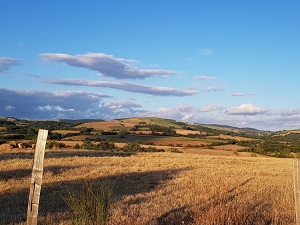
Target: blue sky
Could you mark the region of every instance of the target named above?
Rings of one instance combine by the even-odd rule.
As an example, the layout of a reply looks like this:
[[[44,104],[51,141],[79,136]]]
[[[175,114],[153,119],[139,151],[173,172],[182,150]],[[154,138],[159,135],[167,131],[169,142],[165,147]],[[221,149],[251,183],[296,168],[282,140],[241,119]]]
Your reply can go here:
[[[31,119],[72,119],[85,118],[110,119],[143,116],[154,116],[188,122],[220,124],[269,130],[300,129],[299,85],[300,81],[300,2],[296,0],[245,0],[241,1],[205,0],[176,1],[140,0],[34,1],[11,1],[1,1],[0,15],[0,117],[13,117]]]

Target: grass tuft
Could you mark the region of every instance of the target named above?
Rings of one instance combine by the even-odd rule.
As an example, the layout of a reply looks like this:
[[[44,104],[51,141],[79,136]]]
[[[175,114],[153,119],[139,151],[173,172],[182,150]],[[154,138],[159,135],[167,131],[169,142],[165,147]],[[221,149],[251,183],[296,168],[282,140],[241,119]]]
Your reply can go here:
[[[111,205],[113,197],[113,185],[108,183],[103,183],[96,187],[92,186],[92,184],[88,182],[85,182],[85,187],[77,193],[68,191],[64,199],[72,213],[72,224],[77,225],[103,225],[107,224],[108,220],[109,220],[110,214]]]

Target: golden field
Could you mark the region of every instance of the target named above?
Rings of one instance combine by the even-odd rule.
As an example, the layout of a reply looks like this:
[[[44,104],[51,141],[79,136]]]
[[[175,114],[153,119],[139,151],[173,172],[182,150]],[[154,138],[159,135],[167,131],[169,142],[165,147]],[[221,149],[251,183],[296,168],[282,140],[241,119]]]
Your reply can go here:
[[[159,118],[151,117],[144,117],[138,118],[132,117],[134,118],[126,118],[118,120],[103,121],[97,122],[92,122],[84,123],[80,125],[76,126],[77,128],[86,127],[93,128],[96,130],[129,130],[139,123],[152,124],[158,124],[161,126],[171,127],[180,128],[180,126],[176,125],[172,122],[168,120]]]
[[[84,181],[89,181],[95,186],[105,182],[115,183],[115,195],[111,210],[109,225],[129,225],[198,224],[212,225],[217,224],[295,224],[293,181],[293,168],[292,159],[287,159],[252,157],[215,156],[209,155],[164,152],[160,153],[107,153],[95,151],[79,150],[46,150],[44,164],[44,177],[40,201],[39,224],[71,224],[71,214],[63,199],[68,190],[73,191],[84,187]],[[33,150],[16,150],[12,152],[0,152],[0,169],[1,173],[0,190],[0,224],[23,224],[26,218],[27,204],[33,155]]]

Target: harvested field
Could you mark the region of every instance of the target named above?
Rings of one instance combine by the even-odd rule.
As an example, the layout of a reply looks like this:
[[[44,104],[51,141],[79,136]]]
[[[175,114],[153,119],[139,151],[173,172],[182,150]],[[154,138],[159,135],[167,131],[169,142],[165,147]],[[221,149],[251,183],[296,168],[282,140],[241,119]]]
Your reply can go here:
[[[44,175],[39,214],[39,224],[51,225],[60,224],[71,224],[72,215],[62,198],[68,190],[75,191],[83,187],[86,180],[96,186],[107,181],[115,183],[115,197],[111,210],[109,225],[119,225],[202,224],[210,225],[217,224],[279,224],[295,224],[293,188],[293,168],[292,159],[240,157],[205,156],[196,154],[156,153],[125,154],[121,153],[104,153],[92,151],[59,150],[53,151],[46,150],[44,168]],[[33,151],[21,151],[17,153],[0,153],[0,169],[1,173],[0,190],[0,224],[21,224],[25,221],[32,163]]]
[[[294,133],[300,134],[298,133],[300,133],[300,129],[298,129],[296,130],[284,131],[279,134],[279,136],[283,136],[288,135]]]
[[[213,148],[217,150],[233,151],[239,151],[245,149],[246,149],[248,148],[244,146],[234,145],[231,144],[230,146],[229,144],[227,145],[214,146]]]
[[[196,134],[205,134],[205,132],[196,131],[192,130],[180,129],[175,129],[176,133],[180,134],[181,135]]]
[[[250,141],[254,139],[245,137],[234,136],[221,134],[216,136],[211,136],[208,138],[223,139],[234,139],[238,141],[244,140],[245,141]]]
[[[63,134],[68,134],[69,133],[76,134],[80,132],[81,131],[71,130],[54,130],[50,132],[53,132]]]
[[[123,122],[119,120],[110,120],[112,121],[108,121],[94,122],[86,123],[76,126],[76,128],[86,127],[95,129],[96,130],[128,130],[132,128],[135,124]]]
[[[171,127],[180,128],[180,126],[173,123],[165,119],[156,118],[152,117],[149,117],[145,118],[128,118],[117,120],[104,121],[98,122],[94,122],[86,123],[76,126],[77,128],[84,127],[93,128],[97,130],[113,130],[111,129],[120,130],[129,130],[136,125],[137,125],[142,122],[142,123],[147,124],[159,124],[160,126]]]

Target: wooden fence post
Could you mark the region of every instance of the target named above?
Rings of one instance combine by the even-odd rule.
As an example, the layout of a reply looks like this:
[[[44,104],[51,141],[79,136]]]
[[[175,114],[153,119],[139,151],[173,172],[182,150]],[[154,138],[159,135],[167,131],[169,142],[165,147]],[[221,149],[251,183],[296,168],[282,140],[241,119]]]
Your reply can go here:
[[[295,203],[295,207],[296,221],[295,225],[300,225],[300,191],[300,166],[299,159],[295,159],[293,160],[294,172],[294,187]]]
[[[32,175],[30,185],[30,190],[28,203],[27,216],[27,220],[26,224],[29,225],[33,225],[37,224],[38,211],[40,195],[43,173],[43,165],[45,148],[47,140],[48,132],[48,130],[39,129],[38,136],[35,151],[33,166],[32,171]]]

